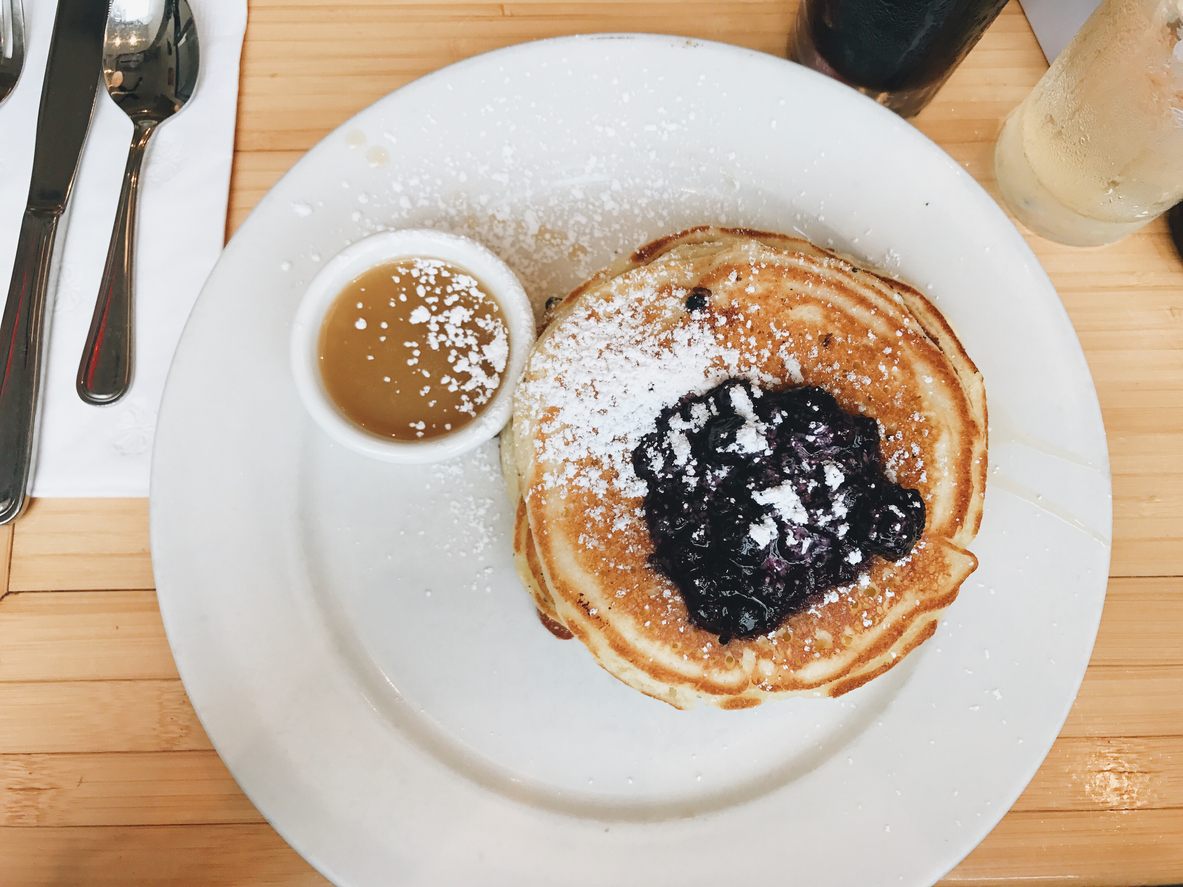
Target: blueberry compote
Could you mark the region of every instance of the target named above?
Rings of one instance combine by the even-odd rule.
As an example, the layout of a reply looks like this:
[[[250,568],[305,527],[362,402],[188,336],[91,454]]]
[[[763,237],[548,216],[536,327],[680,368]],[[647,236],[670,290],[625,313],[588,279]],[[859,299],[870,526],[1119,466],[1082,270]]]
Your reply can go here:
[[[763,392],[745,381],[732,379],[701,395],[690,396],[659,414],[655,430],[643,438],[631,456],[636,473],[648,484],[643,507],[654,547],[654,564],[680,589],[693,624],[718,635],[721,643],[773,631],[791,614],[806,608],[817,594],[853,582],[874,554],[896,561],[909,554],[924,530],[926,510],[919,492],[896,485],[885,476],[877,421],[842,409],[831,395],[814,386]]]

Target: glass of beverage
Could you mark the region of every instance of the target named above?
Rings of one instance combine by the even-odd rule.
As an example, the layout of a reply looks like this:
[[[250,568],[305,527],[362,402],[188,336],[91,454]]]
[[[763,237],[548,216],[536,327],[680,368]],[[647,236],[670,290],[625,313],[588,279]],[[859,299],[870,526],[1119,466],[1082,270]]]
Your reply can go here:
[[[1105,0],[1035,87],[1005,122],[996,146],[995,163],[998,186],[1007,205],[1028,228],[1045,237],[1068,245],[1100,245],[1118,240],[1160,215],[1183,197],[1183,0]]]
[[[916,115],[931,99],[1006,4],[1006,0],[801,0],[796,26],[789,48],[790,58],[851,85],[904,116]]]

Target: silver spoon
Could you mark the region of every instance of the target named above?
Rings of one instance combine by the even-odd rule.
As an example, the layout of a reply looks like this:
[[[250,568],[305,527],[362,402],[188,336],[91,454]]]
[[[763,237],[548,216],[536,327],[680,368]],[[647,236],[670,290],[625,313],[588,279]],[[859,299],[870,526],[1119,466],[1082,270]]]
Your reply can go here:
[[[104,74],[110,96],[135,124],[116,219],[97,302],[76,382],[79,397],[92,404],[117,402],[129,389],[133,365],[133,326],[132,317],[136,207],[141,168],[149,139],[161,123],[180,111],[192,95],[198,78],[199,60],[198,34],[187,0],[114,0],[111,5],[104,45]]]

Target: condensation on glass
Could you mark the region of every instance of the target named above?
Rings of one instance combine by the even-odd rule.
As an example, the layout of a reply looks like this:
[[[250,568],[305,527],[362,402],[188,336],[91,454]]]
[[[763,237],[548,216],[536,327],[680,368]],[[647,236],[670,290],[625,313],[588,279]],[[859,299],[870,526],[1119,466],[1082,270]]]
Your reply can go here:
[[[995,161],[999,190],[1010,209],[1030,230],[1057,242],[1082,246],[1108,244],[1142,227],[1183,198],[1183,0],[1105,0],[1032,91],[1007,119],[997,142]]]

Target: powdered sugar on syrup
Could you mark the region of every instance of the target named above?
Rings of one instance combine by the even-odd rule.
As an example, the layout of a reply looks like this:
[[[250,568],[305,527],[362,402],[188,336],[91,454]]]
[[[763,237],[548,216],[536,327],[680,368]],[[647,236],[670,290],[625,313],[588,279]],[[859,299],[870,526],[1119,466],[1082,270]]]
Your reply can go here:
[[[354,423],[378,435],[403,441],[436,437],[461,428],[477,417],[499,389],[509,354],[509,332],[499,306],[470,273],[434,258],[412,257],[373,268],[349,285],[327,313],[320,340],[319,361],[325,388],[341,412]]]

